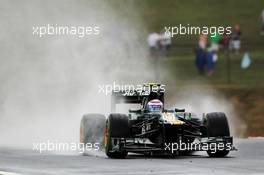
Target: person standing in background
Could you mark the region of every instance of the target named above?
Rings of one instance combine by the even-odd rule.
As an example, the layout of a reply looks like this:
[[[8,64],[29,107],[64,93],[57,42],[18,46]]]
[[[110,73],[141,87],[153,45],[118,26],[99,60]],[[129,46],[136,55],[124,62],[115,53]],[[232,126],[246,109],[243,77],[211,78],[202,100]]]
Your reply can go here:
[[[170,48],[172,43],[171,36],[171,35],[165,32],[161,32],[160,37],[161,37],[160,40],[161,49],[161,53],[163,56],[167,56],[168,52],[168,51]]]
[[[148,44],[149,46],[150,52],[150,56],[154,58],[157,58],[159,56],[160,42],[161,37],[158,33],[154,32],[152,33],[150,33],[147,39]]]
[[[198,44],[199,48],[204,49],[206,48],[207,42],[207,35],[203,34],[202,33],[199,37],[199,41]]]
[[[209,36],[210,46],[211,49],[216,52],[219,50],[219,45],[221,38],[220,34],[218,33],[214,33],[216,34],[212,34]]]
[[[225,30],[225,31],[221,38],[220,43],[221,48],[224,53],[228,53],[230,40],[230,35],[226,33],[228,32]]]
[[[220,43],[221,37],[219,33],[214,33],[216,34],[211,34],[209,38],[210,43],[210,47],[207,50],[206,62],[207,72],[207,76],[211,76],[213,75],[215,66],[217,59],[218,58],[217,53],[219,49],[219,45]]]
[[[261,17],[260,15],[261,19],[261,33],[259,34],[264,35],[264,8],[261,13]]]
[[[233,29],[231,35],[230,47],[231,52],[232,51],[235,51],[236,54],[238,54],[241,46],[241,43],[240,38],[242,33],[241,32],[240,24],[236,24]]]
[[[148,35],[147,41],[149,46],[150,52],[151,62],[152,60],[153,66],[153,75],[155,76],[155,80],[158,81],[160,81],[160,78],[159,59],[161,55],[160,51],[161,49],[161,35],[159,33],[153,32]]]
[[[208,48],[206,60],[207,76],[212,76],[214,72],[215,64],[217,59],[217,55],[215,49],[214,51],[212,47],[210,48]]]
[[[206,62],[207,56],[206,51],[207,39],[207,35],[202,34],[199,36],[198,47],[197,46],[196,51],[195,64],[198,70],[199,74],[204,75],[205,71]]]

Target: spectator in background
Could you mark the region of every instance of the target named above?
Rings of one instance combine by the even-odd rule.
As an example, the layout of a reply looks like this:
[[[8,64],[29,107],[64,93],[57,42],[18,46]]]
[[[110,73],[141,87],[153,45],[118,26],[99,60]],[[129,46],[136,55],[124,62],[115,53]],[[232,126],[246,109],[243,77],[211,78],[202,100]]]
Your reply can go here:
[[[225,31],[221,38],[220,43],[221,48],[226,54],[228,52],[230,40],[230,35],[228,35],[226,31]]]
[[[221,37],[219,33],[214,33],[216,34],[211,34],[209,38],[210,43],[210,47],[207,49],[206,66],[207,70],[207,74],[208,76],[212,76],[214,72],[215,64],[217,60],[218,56],[217,55],[217,51],[218,53]]]
[[[231,35],[231,40],[229,46],[229,47],[231,51],[235,51],[236,54],[238,54],[241,46],[241,42],[240,40],[241,36],[242,32],[241,34],[240,24],[235,24],[237,25],[234,25]]]
[[[207,35],[205,35],[201,34],[199,38],[198,46],[196,50],[196,53],[195,64],[197,68],[199,73],[202,75],[205,73],[206,60],[207,58],[206,51],[207,39]]]
[[[201,34],[199,38],[198,47],[202,49],[205,49],[207,44],[207,35]]]
[[[155,32],[151,33],[150,33],[147,40],[148,42],[149,47],[150,51],[150,56],[154,58],[157,58],[159,55],[160,44],[160,40],[161,38],[159,34]]]
[[[170,48],[171,47],[171,43],[172,43],[170,34],[168,34],[165,32],[161,32],[160,36],[160,40],[161,52],[163,56],[167,56],[168,51]]]
[[[215,33],[214,36],[212,33],[209,38],[210,43],[210,47],[213,51],[217,52],[219,49],[219,45],[221,37],[219,33]]]
[[[207,58],[206,62],[207,72],[208,77],[209,76],[212,76],[214,72],[215,64],[215,63],[217,59],[217,55],[215,49],[214,51],[212,47],[211,46],[208,50],[207,55],[206,59]]]
[[[264,35],[264,10],[262,10],[261,15],[261,33],[259,34]]]

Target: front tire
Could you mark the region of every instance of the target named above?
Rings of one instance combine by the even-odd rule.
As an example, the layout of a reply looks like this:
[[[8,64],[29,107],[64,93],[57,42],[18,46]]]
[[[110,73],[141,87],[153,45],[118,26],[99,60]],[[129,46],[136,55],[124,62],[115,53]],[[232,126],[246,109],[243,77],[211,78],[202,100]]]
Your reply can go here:
[[[230,136],[230,133],[228,121],[226,115],[223,113],[217,112],[213,112],[215,113],[208,113],[206,116],[203,120],[203,124],[206,126],[207,130],[207,136],[210,137],[219,137]],[[229,154],[229,150],[215,150],[217,151],[208,150],[207,153],[210,157],[224,157]]]
[[[111,158],[124,158],[128,155],[127,151],[123,150],[122,149],[122,145],[120,142],[120,138],[125,138],[129,137],[130,132],[129,125],[129,120],[127,116],[123,114],[110,114],[106,122],[105,129],[104,137],[105,151],[107,156]]]

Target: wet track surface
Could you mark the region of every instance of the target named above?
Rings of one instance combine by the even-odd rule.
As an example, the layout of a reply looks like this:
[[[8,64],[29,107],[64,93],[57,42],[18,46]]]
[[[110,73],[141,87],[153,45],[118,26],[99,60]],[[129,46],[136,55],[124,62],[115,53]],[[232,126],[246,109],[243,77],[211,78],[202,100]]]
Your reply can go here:
[[[5,148],[0,148],[0,171],[8,172],[12,172],[20,174],[41,174],[45,175],[52,174],[65,174],[63,175],[72,174],[109,174],[113,175],[126,174],[158,174],[156,175],[165,174],[246,174],[264,174],[264,139],[235,139],[235,146],[240,150],[231,152],[227,158],[209,158],[205,152],[198,152],[191,156],[181,156],[173,158],[169,157],[146,157],[139,155],[131,155],[124,159],[110,159],[105,156],[104,153],[99,153],[95,155],[84,156],[76,154],[42,154],[33,151]]]

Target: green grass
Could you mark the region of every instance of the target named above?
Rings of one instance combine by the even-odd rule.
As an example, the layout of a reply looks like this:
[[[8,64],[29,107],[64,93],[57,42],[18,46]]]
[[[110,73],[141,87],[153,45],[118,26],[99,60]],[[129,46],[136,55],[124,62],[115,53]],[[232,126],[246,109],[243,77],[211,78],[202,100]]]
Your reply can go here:
[[[136,0],[134,4],[140,12],[140,15],[145,23],[148,32],[159,32],[166,26],[177,26],[180,24],[189,24],[193,26],[232,26],[237,23],[240,23],[242,32],[241,43],[241,51],[239,55],[230,54],[230,83],[228,80],[228,75],[227,56],[219,51],[218,55],[219,57],[216,65],[214,75],[211,77],[199,75],[194,63],[195,54],[194,50],[197,44],[198,35],[178,36],[173,37],[173,45],[167,58],[160,59],[160,65],[162,69],[168,71],[169,75],[162,76],[162,83],[164,83],[173,90],[175,90],[175,82],[177,86],[177,90],[181,89],[184,90],[186,85],[199,86],[217,89],[227,97],[235,107],[239,118],[247,125],[245,136],[263,136],[263,110],[264,105],[263,101],[264,75],[264,36],[260,36],[260,14],[264,7],[264,1],[258,0],[167,0]],[[244,71],[240,66],[243,55],[246,50],[248,51],[252,62],[250,67]]]
[[[179,84],[199,83],[220,86],[264,86],[264,36],[260,36],[260,14],[264,7],[264,1],[258,0],[171,0],[128,0],[124,1],[113,1],[113,6],[123,17],[128,22],[132,24],[131,26],[142,32],[145,36],[141,38],[142,42],[146,43],[147,34],[144,29],[137,28],[142,26],[136,24],[139,18],[142,20],[147,32],[159,32],[166,26],[177,26],[180,24],[195,26],[232,26],[237,23],[241,24],[242,35],[241,40],[241,55],[231,55],[230,83],[228,77],[227,58],[223,53],[219,52],[219,58],[215,68],[215,73],[212,77],[200,76],[197,71],[194,65],[194,61],[195,55],[194,50],[198,41],[198,35],[188,35],[182,36],[178,35],[173,37],[173,44],[171,49],[167,58],[161,60],[161,66],[170,72],[171,76],[167,77],[163,77],[163,82],[170,83],[172,78]],[[240,67],[242,56],[247,49],[253,62],[249,69],[243,70]],[[134,8],[126,8],[132,6]]]
[[[134,4],[140,12],[140,14],[146,25],[149,32],[160,31],[166,26],[176,26],[180,24],[189,24],[193,26],[232,26],[237,23],[241,24],[242,35],[241,54],[237,55],[231,55],[230,83],[228,79],[227,56],[220,52],[218,62],[216,63],[215,72],[212,77],[208,77],[199,75],[194,65],[194,58],[195,56],[194,49],[197,43],[198,35],[178,36],[173,37],[173,46],[170,51],[168,58],[161,60],[162,68],[169,70],[172,76],[170,78],[175,77],[175,80],[181,84],[187,84],[195,82],[201,82],[202,84],[223,85],[250,86],[264,86],[264,36],[260,36],[260,14],[264,6],[264,1],[254,0],[224,0],[220,1],[216,0],[168,0],[164,1],[156,0],[137,0]],[[247,70],[241,70],[240,65],[245,50],[248,50],[253,64]],[[171,82],[168,78],[165,82]]]
[[[219,54],[219,57],[215,67],[215,71],[213,76],[209,77],[205,75],[199,75],[194,63],[194,59],[195,55],[179,56],[171,56],[167,58],[162,59],[160,63],[163,67],[168,69],[171,75],[176,75],[169,78],[174,77],[177,83],[182,84],[201,84],[224,85],[255,86],[264,86],[264,59],[261,53],[255,52],[249,53],[252,62],[250,67],[247,69],[241,69],[241,62],[243,55],[242,53],[238,55],[234,55],[234,54],[230,56],[230,75],[228,80],[228,67],[227,56],[224,54]],[[163,77],[168,84],[170,80]]]

